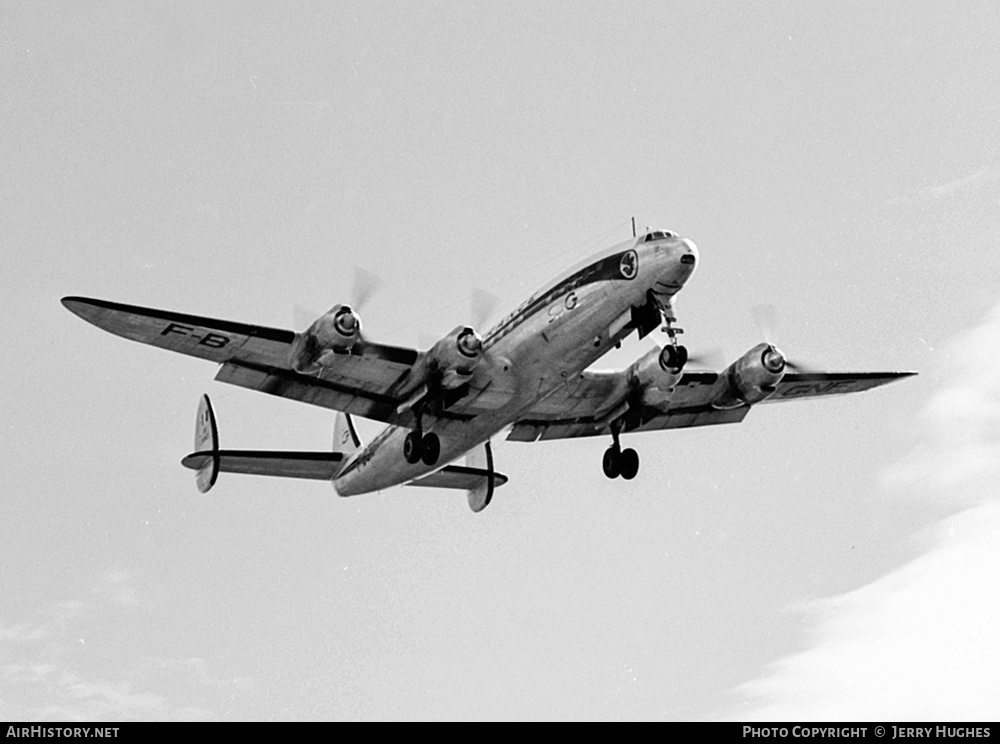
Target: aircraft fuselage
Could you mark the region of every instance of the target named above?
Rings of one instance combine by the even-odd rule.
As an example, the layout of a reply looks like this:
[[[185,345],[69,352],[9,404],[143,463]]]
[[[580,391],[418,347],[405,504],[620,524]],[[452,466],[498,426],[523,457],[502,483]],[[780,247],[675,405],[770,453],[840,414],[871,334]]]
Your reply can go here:
[[[404,440],[411,430],[406,427],[391,425],[348,459],[333,480],[334,489],[343,497],[387,488],[416,479],[458,458],[517,420],[522,413],[588,368],[633,330],[634,309],[646,306],[651,289],[665,305],[684,285],[697,267],[698,250],[691,240],[671,236],[650,240],[644,234],[606,250],[540,289],[483,337],[486,358],[473,374],[490,376],[491,394],[497,402],[493,409],[467,420],[425,414],[424,433],[433,432],[440,440],[440,454],[434,465],[407,462],[404,456]]]

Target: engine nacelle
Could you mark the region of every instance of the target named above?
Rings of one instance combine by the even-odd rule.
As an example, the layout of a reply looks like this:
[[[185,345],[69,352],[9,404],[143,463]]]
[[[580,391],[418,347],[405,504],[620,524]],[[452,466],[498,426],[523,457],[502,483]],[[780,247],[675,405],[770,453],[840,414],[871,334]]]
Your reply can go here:
[[[666,411],[669,406],[676,384],[683,374],[682,370],[670,368],[670,347],[659,349],[652,349],[628,368],[627,377],[630,388],[638,392],[639,402],[643,405]]]
[[[459,326],[433,346],[429,355],[437,369],[442,373],[440,383],[443,388],[453,389],[468,381],[481,361],[483,353],[483,341],[481,336],[469,327]]]
[[[291,367],[300,372],[314,372],[326,364],[330,354],[348,354],[361,338],[361,319],[348,305],[338,304],[314,321],[304,333],[297,334],[291,351]]]
[[[784,354],[772,344],[760,343],[727,368],[722,375],[727,382],[727,388],[724,397],[713,404],[716,408],[732,408],[747,404],[753,404],[763,401],[775,392],[777,383],[783,378],[786,370],[786,360]]]

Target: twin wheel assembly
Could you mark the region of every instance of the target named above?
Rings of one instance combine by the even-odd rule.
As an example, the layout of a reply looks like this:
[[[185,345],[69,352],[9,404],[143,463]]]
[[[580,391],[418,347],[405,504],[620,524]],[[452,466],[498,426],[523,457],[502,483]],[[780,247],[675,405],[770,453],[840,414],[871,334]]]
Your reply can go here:
[[[613,444],[605,451],[602,463],[604,474],[610,479],[621,477],[626,480],[631,480],[636,477],[639,469],[639,457],[637,452],[630,448],[622,449],[619,440],[619,432],[621,424],[612,424]],[[412,465],[422,461],[429,466],[436,465],[440,454],[440,441],[438,436],[432,432],[423,435],[418,421],[418,428],[408,433],[404,440],[403,452],[405,460]],[[666,367],[680,371],[688,360],[688,352],[684,346],[668,346],[665,350],[667,356]]]
[[[626,480],[630,480],[636,477],[639,467],[639,457],[636,451],[630,448],[622,449],[620,445],[619,435],[622,424],[620,420],[611,425],[613,444],[605,451],[602,462],[604,474],[610,479],[621,477]],[[688,351],[684,346],[674,345],[669,345],[664,348],[660,363],[667,369],[679,374],[688,360]]]
[[[680,371],[684,367],[687,362],[689,357],[688,351],[685,346],[677,345],[669,345],[664,348],[665,361],[663,362],[668,369]]]
[[[422,460],[428,467],[436,464],[440,454],[440,441],[437,435],[433,433],[422,434],[419,430],[409,432],[404,441],[404,457],[408,463],[415,464]]]
[[[639,467],[639,458],[636,450],[629,448],[622,451],[617,443],[607,449],[603,457],[603,471],[608,478],[613,479],[619,476],[627,480],[633,479],[637,474]]]

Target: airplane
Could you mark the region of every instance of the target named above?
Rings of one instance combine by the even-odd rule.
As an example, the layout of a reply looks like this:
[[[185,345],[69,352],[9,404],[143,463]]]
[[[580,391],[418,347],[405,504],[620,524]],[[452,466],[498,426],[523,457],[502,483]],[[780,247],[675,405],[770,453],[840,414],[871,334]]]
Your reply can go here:
[[[491,438],[508,429],[507,440],[527,442],[594,436],[611,440],[601,459],[605,476],[632,480],[640,470],[636,449],[622,447],[621,435],[742,422],[754,405],[860,392],[917,374],[913,372],[814,372],[795,365],[766,337],[721,372],[685,370],[690,354],[680,342],[673,300],[696,270],[700,257],[695,243],[671,231],[650,229],[588,258],[540,289],[484,334],[462,324],[424,351],[374,342],[362,333],[360,314],[348,304],[335,305],[300,332],[72,296],[61,301],[71,312],[112,334],[219,364],[215,380],[336,411],[333,449],[321,452],[220,450],[217,423],[207,394],[198,406],[194,451],[181,462],[195,471],[198,490],[208,492],[222,472],[327,480],[344,498],[400,485],[465,490],[471,510],[481,512],[508,478],[494,469]],[[668,339],[621,371],[590,371],[591,365],[633,333],[642,339],[661,325]],[[384,422],[387,426],[366,445],[359,439],[352,416]],[[466,454],[466,464],[453,464]]]

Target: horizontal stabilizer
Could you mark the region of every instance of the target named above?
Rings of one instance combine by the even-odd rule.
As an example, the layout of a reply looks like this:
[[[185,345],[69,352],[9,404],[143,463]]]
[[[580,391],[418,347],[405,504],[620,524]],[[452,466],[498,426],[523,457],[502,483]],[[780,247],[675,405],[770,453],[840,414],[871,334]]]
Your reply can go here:
[[[436,472],[413,481],[405,485],[414,486],[466,490],[471,490],[475,489],[487,481],[490,475],[487,469],[453,465],[449,465]],[[500,486],[508,482],[508,477],[500,473],[493,472],[494,486]]]
[[[338,452],[257,451],[251,450],[217,450],[191,453],[182,460],[183,466],[198,471],[215,459],[218,463],[218,471],[225,472],[320,480],[331,480],[338,469],[344,455]]]

